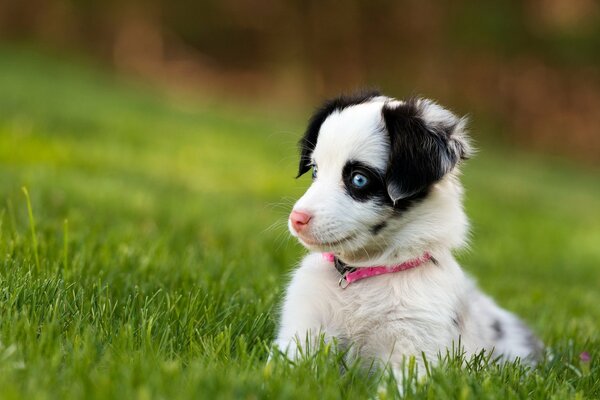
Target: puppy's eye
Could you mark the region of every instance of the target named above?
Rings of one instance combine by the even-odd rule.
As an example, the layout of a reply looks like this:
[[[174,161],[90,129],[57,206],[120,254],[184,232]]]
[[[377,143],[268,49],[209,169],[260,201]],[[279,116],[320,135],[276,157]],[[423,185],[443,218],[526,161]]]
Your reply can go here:
[[[312,168],[312,178],[314,181],[317,177],[317,175],[318,169],[316,165],[313,165]]]
[[[360,173],[356,173],[352,175],[352,179],[351,181],[354,186],[358,188],[362,188],[366,186],[369,182],[369,179],[364,175]]]

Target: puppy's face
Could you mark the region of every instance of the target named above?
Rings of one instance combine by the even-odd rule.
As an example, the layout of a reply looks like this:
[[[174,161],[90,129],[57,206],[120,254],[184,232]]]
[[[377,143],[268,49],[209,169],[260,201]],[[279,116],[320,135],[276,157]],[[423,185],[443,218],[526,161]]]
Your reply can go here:
[[[312,118],[301,142],[301,157],[298,176],[312,170],[313,183],[295,205],[289,219],[290,232],[309,250],[373,256],[385,250],[389,243],[389,237],[403,227],[403,216],[409,210],[426,201],[431,187],[453,169],[457,162],[468,155],[468,147],[463,130],[464,122],[429,100],[398,101],[372,92],[353,97],[341,97],[327,102]]]

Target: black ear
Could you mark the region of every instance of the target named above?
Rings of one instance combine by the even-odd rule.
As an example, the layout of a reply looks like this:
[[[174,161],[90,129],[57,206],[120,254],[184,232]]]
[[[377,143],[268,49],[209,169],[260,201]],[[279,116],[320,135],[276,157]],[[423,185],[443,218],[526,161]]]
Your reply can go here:
[[[382,111],[386,128],[389,134],[390,144],[390,157],[386,174],[386,179],[388,194],[394,203],[398,200],[412,197],[424,191],[453,169],[461,159],[467,159],[470,154],[470,148],[465,130],[466,120],[458,118],[453,114],[429,100],[423,99],[412,99],[405,102],[392,101],[385,104]]]
[[[310,119],[308,126],[302,138],[299,142],[300,154],[300,158],[297,178],[301,176],[311,169],[311,156],[316,145],[321,126],[325,120],[335,109],[332,105],[332,100],[324,104],[321,108],[316,111]]]
[[[297,178],[311,169],[311,157],[316,145],[321,126],[326,119],[333,113],[342,110],[347,107],[367,102],[381,94],[375,90],[365,90],[349,95],[343,95],[325,102],[313,115],[310,119],[308,126],[303,137],[299,142],[300,154],[300,160]]]

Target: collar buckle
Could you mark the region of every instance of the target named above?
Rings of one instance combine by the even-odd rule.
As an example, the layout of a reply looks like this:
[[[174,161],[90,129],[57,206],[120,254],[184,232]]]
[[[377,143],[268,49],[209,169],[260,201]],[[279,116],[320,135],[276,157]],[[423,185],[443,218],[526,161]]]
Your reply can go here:
[[[346,289],[349,285],[349,283],[347,279],[346,278],[346,273],[344,273],[340,278],[338,282],[338,286],[343,289]]]
[[[336,269],[340,274],[341,276],[338,282],[338,286],[344,289],[348,287],[350,283],[347,278],[347,274],[354,272],[357,269],[349,266],[340,260],[339,258],[335,257],[334,260],[334,265]]]

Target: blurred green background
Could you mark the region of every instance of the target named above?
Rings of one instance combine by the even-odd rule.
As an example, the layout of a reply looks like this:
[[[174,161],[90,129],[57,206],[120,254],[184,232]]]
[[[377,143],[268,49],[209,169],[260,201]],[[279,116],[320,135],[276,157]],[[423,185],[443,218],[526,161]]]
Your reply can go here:
[[[468,114],[479,153],[464,166],[465,205],[472,222],[471,248],[458,254],[461,263],[500,304],[522,316],[548,345],[548,356],[533,373],[514,366],[482,368],[450,363],[407,391],[408,398],[600,398],[600,140],[600,5],[592,0],[553,0],[513,2],[346,1],[269,1],[140,2],[58,1],[0,2],[0,398],[370,398],[377,397],[378,379],[351,365],[340,375],[339,360],[325,352],[295,367],[279,359],[266,366],[286,277],[304,251],[286,232],[286,218],[293,203],[310,182],[306,177],[294,181],[297,163],[296,144],[313,107],[325,97],[367,85],[399,98],[417,94],[433,98],[460,114]],[[582,351],[592,356],[589,362],[581,361]]]

